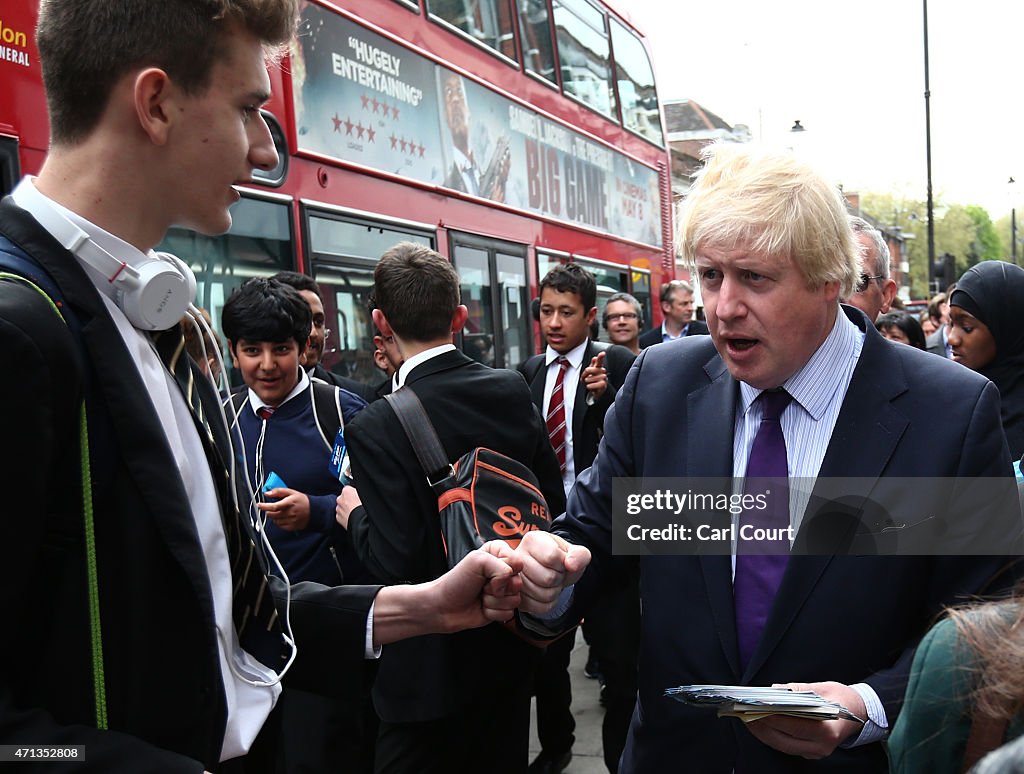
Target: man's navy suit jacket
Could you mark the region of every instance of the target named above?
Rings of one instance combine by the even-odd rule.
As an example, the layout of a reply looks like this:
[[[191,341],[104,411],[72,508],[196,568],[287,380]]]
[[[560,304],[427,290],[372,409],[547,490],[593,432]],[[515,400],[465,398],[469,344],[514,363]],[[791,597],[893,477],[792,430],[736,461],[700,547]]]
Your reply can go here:
[[[659,325],[641,335],[638,340],[639,346],[643,349],[663,342],[662,326]],[[684,338],[692,336],[705,335],[709,335],[709,329],[706,323],[702,321],[694,319],[688,325]]]
[[[582,614],[601,586],[613,582],[622,565],[639,561],[643,610],[638,700],[622,762],[623,774],[672,770],[730,774],[739,761],[746,771],[770,773],[817,771],[886,772],[886,757],[880,743],[839,751],[819,763],[785,756],[761,744],[736,720],[717,719],[713,710],[691,708],[663,696],[664,689],[684,684],[714,683],[768,686],[779,681],[869,683],[883,702],[891,728],[901,705],[914,647],[940,610],[960,595],[980,590],[1007,562],[995,557],[792,556],[759,645],[745,670],[738,659],[730,556],[613,556],[610,542],[612,483],[615,477],[732,477],[734,427],[740,390],[709,338],[689,337],[642,351],[606,417],[604,443],[593,467],[579,478],[555,532],[591,548],[594,560],[575,588],[573,619]],[[873,482],[882,477],[1012,476],[1006,442],[1001,429],[996,387],[975,373],[907,346],[885,341],[858,311],[842,308],[865,333],[864,344],[818,477],[858,476]],[[925,506],[957,517],[958,502],[921,503]],[[1010,529],[1020,530],[1020,508],[1011,501]]]

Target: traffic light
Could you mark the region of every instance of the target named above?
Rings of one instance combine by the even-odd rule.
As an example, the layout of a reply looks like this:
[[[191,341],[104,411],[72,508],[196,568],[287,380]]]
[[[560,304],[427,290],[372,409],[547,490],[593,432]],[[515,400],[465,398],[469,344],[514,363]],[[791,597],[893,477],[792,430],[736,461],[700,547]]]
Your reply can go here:
[[[937,258],[933,267],[933,276],[938,287],[938,292],[942,292],[957,280],[956,271],[956,260],[953,254],[946,252]]]

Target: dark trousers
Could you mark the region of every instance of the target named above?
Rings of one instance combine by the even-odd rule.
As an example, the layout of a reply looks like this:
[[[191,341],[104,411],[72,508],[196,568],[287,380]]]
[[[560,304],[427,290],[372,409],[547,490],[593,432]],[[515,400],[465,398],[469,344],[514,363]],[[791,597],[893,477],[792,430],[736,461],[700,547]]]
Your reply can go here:
[[[640,611],[638,577],[630,578],[621,586],[600,599],[586,617],[592,652],[599,662],[604,679],[605,714],[602,725],[602,737],[604,760],[609,772],[615,774],[625,743],[637,695],[637,666],[640,636]]]
[[[527,668],[502,680],[499,675],[483,674],[479,676],[479,690],[472,701],[455,714],[436,720],[412,723],[380,723],[375,756],[375,771],[379,774],[490,774],[524,774],[528,764],[531,669]]]
[[[537,710],[537,731],[542,750],[552,756],[557,756],[572,749],[574,741],[575,722],[571,710],[572,694],[570,678],[568,670],[571,653],[575,643],[576,629],[574,628],[547,647],[541,659],[534,682]]]

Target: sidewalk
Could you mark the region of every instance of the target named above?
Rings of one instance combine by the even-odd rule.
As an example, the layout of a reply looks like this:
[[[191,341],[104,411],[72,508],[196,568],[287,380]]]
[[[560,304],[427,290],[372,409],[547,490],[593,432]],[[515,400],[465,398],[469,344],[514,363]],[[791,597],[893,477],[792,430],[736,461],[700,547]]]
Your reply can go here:
[[[604,712],[599,703],[599,686],[597,681],[586,678],[583,674],[588,648],[578,630],[575,645],[571,655],[570,670],[573,697],[572,710],[576,720],[575,741],[572,761],[566,770],[565,774],[607,774],[602,752],[601,728]],[[540,749],[536,734],[534,709],[531,721],[530,761],[536,756]]]

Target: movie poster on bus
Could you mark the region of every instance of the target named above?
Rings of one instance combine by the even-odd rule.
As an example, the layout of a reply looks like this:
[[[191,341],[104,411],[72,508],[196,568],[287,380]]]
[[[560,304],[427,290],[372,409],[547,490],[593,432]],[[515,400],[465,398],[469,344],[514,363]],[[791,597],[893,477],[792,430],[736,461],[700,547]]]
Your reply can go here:
[[[520,209],[653,245],[661,245],[661,219],[657,172],[621,154],[449,70],[438,67],[438,89],[442,106],[441,129],[446,187],[505,203]]]
[[[622,154],[399,45],[321,6],[309,3],[302,10],[299,34],[292,46],[291,68],[298,148],[501,203],[526,211],[651,245],[662,244],[657,172]]]
[[[291,64],[298,147],[309,151],[422,181],[442,184],[444,176],[441,160],[435,64],[392,42],[318,5],[307,4],[302,11],[298,36],[292,46]]]

